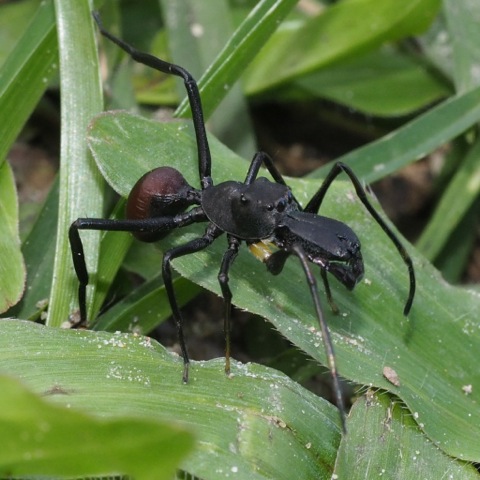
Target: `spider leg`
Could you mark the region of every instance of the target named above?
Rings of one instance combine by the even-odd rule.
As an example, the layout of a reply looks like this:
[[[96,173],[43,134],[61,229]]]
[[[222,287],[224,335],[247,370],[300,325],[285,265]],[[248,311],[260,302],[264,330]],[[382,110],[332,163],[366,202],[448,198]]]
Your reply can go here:
[[[307,257],[302,247],[295,243],[292,247],[292,253],[298,257],[305,273],[307,281],[313,301],[316,314],[322,335],[328,366],[332,377],[334,394],[336,399],[336,404],[340,411],[343,432],[346,432],[346,416],[342,393],[339,382],[333,346],[329,330],[324,317],[318,293],[316,280],[310,268]]]
[[[194,208],[188,212],[177,215],[173,217],[156,217],[138,220],[124,220],[85,218],[80,218],[71,224],[69,231],[69,238],[74,268],[79,281],[78,296],[80,315],[80,320],[76,326],[87,323],[86,300],[86,288],[89,281],[89,277],[86,265],[83,246],[79,232],[81,230],[119,231],[130,232],[146,232],[144,231],[157,232],[168,231],[180,227],[205,220],[205,217],[202,210],[198,208]]]
[[[359,197],[366,197],[365,192],[358,179],[351,169],[347,165],[340,162],[336,162],[325,179],[320,187],[304,209],[305,212],[318,213],[320,207],[327,191],[335,179],[340,173],[344,172],[348,174],[355,188],[359,187],[362,192],[361,194],[357,193]]]
[[[257,152],[254,156],[252,160],[244,182],[246,185],[250,185],[257,177],[260,168],[263,163],[275,181],[275,182],[288,187],[283,177],[276,167],[272,160],[270,156],[264,152]],[[297,205],[301,208],[299,203],[292,193],[292,196]]]
[[[286,186],[286,184],[282,176],[274,164],[272,160],[269,155],[264,152],[256,152],[252,160],[244,182],[247,186],[255,180],[257,176],[262,163],[264,164],[276,182]]]
[[[232,298],[232,294],[228,284],[229,282],[229,275],[228,277],[229,270],[234,261],[237,256],[240,244],[240,242],[237,238],[228,236],[229,248],[224,254],[220,270],[218,275],[218,279],[224,300],[224,330],[226,347],[225,348],[225,372],[228,376],[230,373],[230,356],[231,314],[232,308],[231,304]]]
[[[183,245],[168,250],[164,255],[162,265],[162,273],[165,287],[174,319],[176,324],[178,338],[184,363],[184,369],[182,378],[184,383],[188,383],[189,365],[189,358],[183,331],[183,318],[177,302],[173,286],[171,270],[171,261],[182,256],[197,252],[206,248],[219,236],[224,233],[211,223],[203,236],[195,239]]]
[[[358,178],[350,168],[350,167],[341,162],[336,162],[317,192],[308,203],[304,210],[306,212],[317,213],[323,201],[325,195],[335,178],[342,172],[346,173],[350,179],[356,191],[358,197],[368,211],[392,242],[401,256],[408,269],[409,277],[409,292],[404,309],[404,316],[408,315],[412,305],[416,288],[416,283],[413,265],[411,258],[404,247],[390,228],[385,222],[369,201],[365,191]]]
[[[279,250],[270,255],[265,262],[267,269],[271,274],[276,275],[280,274],[284,267],[286,261],[291,254],[291,251]]]
[[[167,74],[171,74],[179,77],[183,79],[189,101],[196,138],[199,166],[199,172],[202,189],[214,184],[211,177],[211,156],[205,128],[203,110],[197,83],[190,73],[182,67],[162,60],[152,55],[138,50],[133,47],[104,29],[99,16],[97,12],[93,12],[93,16],[102,35],[110,40],[131,56],[131,58],[137,62]]]

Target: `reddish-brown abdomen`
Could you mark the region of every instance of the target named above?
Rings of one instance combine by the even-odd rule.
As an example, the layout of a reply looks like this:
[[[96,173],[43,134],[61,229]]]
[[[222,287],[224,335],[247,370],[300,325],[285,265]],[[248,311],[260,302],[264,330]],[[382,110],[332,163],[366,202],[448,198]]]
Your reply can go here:
[[[171,167],[159,167],[147,173],[140,178],[132,189],[127,200],[126,209],[126,219],[145,219],[154,217],[173,216],[184,211],[191,203],[188,197],[188,193],[192,188],[179,171]],[[167,235],[167,233],[158,235],[157,232],[154,236],[149,232],[135,232],[134,236],[140,240],[148,242],[155,241]]]

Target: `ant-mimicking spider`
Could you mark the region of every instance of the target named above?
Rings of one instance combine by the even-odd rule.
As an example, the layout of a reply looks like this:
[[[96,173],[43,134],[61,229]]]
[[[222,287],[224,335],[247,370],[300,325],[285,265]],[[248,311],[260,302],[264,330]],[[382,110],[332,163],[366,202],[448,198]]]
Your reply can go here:
[[[327,191],[336,177],[343,172],[350,178],[359,199],[396,247],[408,269],[410,286],[403,314],[408,316],[414,297],[416,284],[412,260],[399,240],[370,203],[360,182],[352,170],[344,163],[336,162],[320,187],[304,208],[297,201],[269,156],[261,152],[254,155],[244,181],[226,181],[215,186],[211,177],[211,156],[205,128],[201,100],[196,81],[184,68],[135,49],[103,28],[98,14],[93,13],[101,34],[127,52],[133,60],[160,71],[183,79],[190,104],[196,139],[201,189],[197,189],[188,184],[183,175],[173,167],[159,167],[147,173],[137,181],[128,198],[126,208],[126,220],[79,218],[70,226],[69,235],[74,266],[79,282],[78,297],[81,323],[86,323],[86,287],[88,283],[88,274],[79,230],[127,231],[146,243],[163,239],[171,230],[200,222],[207,222],[205,233],[201,236],[165,252],[162,264],[162,272],[164,283],[176,326],[184,364],[183,381],[188,382],[189,358],[182,328],[183,320],[174,292],[170,263],[176,258],[205,249],[225,232],[229,246],[223,256],[218,278],[225,306],[224,323],[226,346],[225,373],[230,374],[230,323],[232,295],[229,285],[229,271],[243,242],[247,244],[254,255],[264,262],[269,272],[276,275],[281,272],[288,257],[292,254],[298,258],[306,276],[322,336],[337,405],[340,411],[343,430],[345,432],[345,409],[340,388],[332,340],[323,314],[316,281],[309,264],[318,265],[328,301],[333,311],[338,312],[331,293],[327,273],[331,274],[350,291],[363,277],[364,269],[359,240],[351,228],[340,221],[317,214]],[[257,175],[263,163],[275,181]],[[272,254],[267,245],[275,246],[277,250]]]

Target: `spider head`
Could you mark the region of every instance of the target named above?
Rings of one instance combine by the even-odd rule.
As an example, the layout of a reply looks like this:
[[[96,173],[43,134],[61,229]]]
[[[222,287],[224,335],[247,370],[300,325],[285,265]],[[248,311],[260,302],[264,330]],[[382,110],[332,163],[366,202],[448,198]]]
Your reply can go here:
[[[259,178],[249,185],[242,185],[231,199],[231,206],[232,216],[237,224],[245,235],[245,238],[256,239],[264,239],[270,237],[287,212],[297,210],[298,207],[288,186],[272,182],[265,178]]]

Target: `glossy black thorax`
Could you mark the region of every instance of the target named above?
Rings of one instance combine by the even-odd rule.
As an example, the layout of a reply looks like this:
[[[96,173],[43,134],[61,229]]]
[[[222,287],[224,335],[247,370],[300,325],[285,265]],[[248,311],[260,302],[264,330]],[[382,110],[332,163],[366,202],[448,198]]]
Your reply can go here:
[[[234,181],[229,181],[207,188],[202,191],[201,205],[208,219],[222,230],[242,240],[251,241],[262,240],[272,237],[287,212],[299,210],[288,186],[272,182],[265,178],[259,178],[250,184]]]

